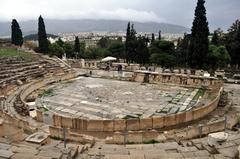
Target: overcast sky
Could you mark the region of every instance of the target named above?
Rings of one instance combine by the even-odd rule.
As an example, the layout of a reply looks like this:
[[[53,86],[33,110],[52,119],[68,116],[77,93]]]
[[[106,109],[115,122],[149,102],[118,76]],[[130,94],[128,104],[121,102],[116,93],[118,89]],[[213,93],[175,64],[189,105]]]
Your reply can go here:
[[[192,23],[197,0],[0,0],[0,21],[11,21],[11,19],[15,18],[20,21],[33,19],[37,19],[40,14],[45,18],[52,19],[114,19],[136,21],[143,22],[150,21],[171,23],[185,26],[191,28]],[[215,29],[218,27],[225,29],[229,27],[236,19],[240,19],[240,0],[206,0],[206,7],[209,24],[211,29]]]

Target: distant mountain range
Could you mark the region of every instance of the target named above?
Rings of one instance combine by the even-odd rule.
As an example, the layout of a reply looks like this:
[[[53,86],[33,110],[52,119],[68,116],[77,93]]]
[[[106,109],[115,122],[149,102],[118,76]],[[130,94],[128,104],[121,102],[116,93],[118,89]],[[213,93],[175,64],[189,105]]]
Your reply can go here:
[[[47,33],[51,34],[66,33],[85,32],[98,31],[105,31],[110,32],[125,31],[127,26],[128,21],[112,20],[61,20],[49,19],[45,19],[45,24],[47,32]],[[182,26],[164,23],[148,22],[143,23],[137,22],[131,22],[135,24],[134,25],[137,32],[157,32],[160,30],[164,33],[174,33],[172,34],[182,33],[190,31],[190,29]],[[37,20],[35,21],[31,20],[29,21],[19,22],[19,23],[24,35],[32,34],[37,32],[38,21]],[[5,36],[10,35],[11,22],[0,22],[0,36]]]

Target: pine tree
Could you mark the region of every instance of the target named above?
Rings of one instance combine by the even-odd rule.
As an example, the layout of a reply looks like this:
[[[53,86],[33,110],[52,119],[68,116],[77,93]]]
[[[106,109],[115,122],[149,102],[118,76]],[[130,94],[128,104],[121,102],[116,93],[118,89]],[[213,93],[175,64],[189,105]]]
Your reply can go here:
[[[160,41],[162,39],[161,34],[161,30],[159,30],[158,40]]]
[[[44,21],[41,15],[40,16],[38,20],[38,38],[39,48],[39,52],[44,53],[48,53],[49,49],[49,43],[48,41],[46,32],[45,27]]]
[[[208,41],[209,31],[208,24],[206,14],[206,10],[204,4],[205,4],[205,0],[198,0],[196,9],[195,10],[195,17],[193,22],[190,45],[190,49],[189,54],[190,52],[190,58],[188,62],[191,68],[200,68],[205,69],[208,61],[208,55],[209,39]]]
[[[14,19],[12,20],[11,31],[12,29],[11,40],[12,44],[19,46],[22,46],[23,42],[22,32],[18,23],[16,19]]]

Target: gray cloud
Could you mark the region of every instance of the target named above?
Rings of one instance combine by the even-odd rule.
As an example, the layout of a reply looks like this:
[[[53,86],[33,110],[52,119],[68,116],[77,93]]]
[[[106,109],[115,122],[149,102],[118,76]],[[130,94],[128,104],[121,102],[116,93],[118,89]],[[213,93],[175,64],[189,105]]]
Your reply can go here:
[[[136,21],[143,22],[150,21],[171,23],[191,27],[195,8],[197,0],[43,0],[39,1],[33,0],[1,0],[0,11],[0,21],[9,21],[13,18],[17,18],[19,20],[23,20],[36,19],[41,13],[45,18],[60,19],[115,19]],[[206,0],[207,15],[211,30],[220,27],[226,30],[236,19],[240,18],[240,0]]]

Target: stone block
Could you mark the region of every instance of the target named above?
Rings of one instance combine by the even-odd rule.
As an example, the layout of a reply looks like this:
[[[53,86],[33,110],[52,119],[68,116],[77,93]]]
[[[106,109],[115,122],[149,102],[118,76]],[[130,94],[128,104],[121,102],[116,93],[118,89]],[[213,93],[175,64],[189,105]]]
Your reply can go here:
[[[151,118],[147,118],[145,119],[140,119],[140,129],[142,130],[146,130],[154,128],[153,127],[153,119]]]
[[[43,122],[43,115],[42,111],[37,109],[36,112],[36,117],[37,121],[42,122]]]
[[[130,156],[128,155],[121,155],[115,154],[117,155],[113,154],[107,154],[106,156],[105,154],[105,159],[130,159]]]
[[[24,153],[18,153],[14,154],[11,158],[12,159],[32,159],[36,156],[34,154]]]
[[[166,127],[176,125],[176,116],[174,115],[168,115],[170,116],[165,116],[164,125]]]
[[[7,150],[0,150],[0,157],[4,158],[8,158],[7,159],[14,155],[15,154],[11,151]]]
[[[145,155],[143,154],[141,154],[137,153],[139,154],[135,153],[137,154],[132,154],[130,155],[130,159],[145,159]]]
[[[137,82],[144,82],[145,74],[143,73],[136,73],[134,74],[135,76],[134,81]]]
[[[237,146],[232,146],[234,147],[230,147],[219,149],[218,150],[219,153],[224,155],[225,157],[234,158],[238,157],[238,150]]]
[[[142,133],[142,138],[143,142],[148,142],[152,140],[153,140],[157,141],[159,133],[155,130],[150,130],[152,131],[146,131]]]
[[[164,117],[153,117],[153,129],[157,129],[165,127],[164,126]]]
[[[131,119],[127,120],[127,130],[130,131],[139,130],[140,128],[140,120],[138,119]]]
[[[0,149],[5,150],[6,150],[10,149],[11,145],[2,143],[0,143]]]
[[[47,157],[57,159],[61,159],[62,157],[62,153],[61,152],[47,151],[49,150],[44,151],[46,150],[42,151],[40,151],[38,155],[40,158],[40,156],[43,157]]]
[[[186,122],[192,121],[194,119],[193,116],[193,111],[184,112],[186,113]]]
[[[88,120],[87,123],[87,131],[103,131],[103,120]]]
[[[53,116],[53,126],[56,126],[61,127],[62,120],[61,116],[59,116],[55,114]]]
[[[62,117],[62,119],[61,123],[62,127],[69,128],[73,128],[73,124],[72,120],[73,122],[72,118],[68,117]]]
[[[206,150],[200,150],[202,151],[198,151],[194,152],[194,155],[198,157],[209,157],[210,155],[210,153]]]
[[[103,120],[103,131],[111,132],[114,131],[114,121],[112,120]]]
[[[142,143],[143,141],[143,132],[141,131],[129,131],[127,135],[127,142],[130,143]]]
[[[39,152],[38,151],[36,148],[27,147],[23,146],[21,147],[13,146],[13,148],[12,146],[10,150],[15,153],[25,153],[35,155]]]
[[[115,132],[113,136],[113,142],[117,144],[121,144],[125,143],[126,139],[126,137],[124,136],[125,135],[119,132]]]
[[[186,122],[186,113],[179,113],[181,114],[176,114],[176,123],[178,124]]]
[[[114,131],[125,131],[126,129],[126,120],[122,120],[120,119],[118,120],[114,120]]]
[[[222,142],[227,140],[228,136],[228,134],[224,132],[220,132],[216,133],[213,133],[208,135],[208,144],[211,146],[218,145],[218,142]]]

